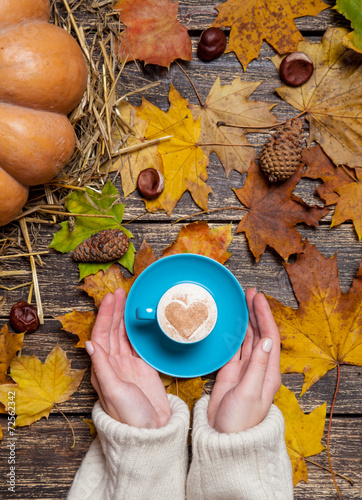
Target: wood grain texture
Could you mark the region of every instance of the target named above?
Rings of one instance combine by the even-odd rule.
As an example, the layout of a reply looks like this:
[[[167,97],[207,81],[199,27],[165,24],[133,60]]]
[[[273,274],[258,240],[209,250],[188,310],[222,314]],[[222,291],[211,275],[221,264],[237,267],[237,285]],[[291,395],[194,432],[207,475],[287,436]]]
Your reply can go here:
[[[90,418],[92,408],[97,396],[90,382],[90,360],[84,349],[74,349],[78,338],[60,329],[62,324],[53,318],[75,309],[79,311],[95,310],[93,300],[80,290],[78,269],[70,254],[63,255],[52,250],[42,258],[44,266],[37,269],[46,322],[35,334],[25,336],[23,355],[36,355],[43,361],[57,343],[66,351],[73,368],[87,368],[82,384],[72,398],[60,406],[70,420],[76,435],[76,446],[71,450],[72,434],[65,419],[53,409],[48,420],[43,419],[29,427],[17,429],[16,495],[0,493],[3,498],[29,499],[64,499],[74,476],[92,440],[88,426],[81,421],[82,417]],[[232,254],[225,266],[234,274],[244,289],[252,286],[294,308],[298,307],[283,261],[273,250],[267,249],[257,264],[251,253],[244,234],[235,234],[238,223],[246,212],[241,210],[213,210],[229,206],[242,208],[232,190],[242,187],[246,176],[233,171],[227,179],[224,170],[216,155],[212,153],[208,167],[209,183],[213,190],[208,203],[210,213],[193,216],[199,209],[188,193],[184,194],[170,217],[163,213],[145,214],[144,203],[136,191],[125,199],[125,222],[142,216],[127,226],[133,234],[136,250],[145,239],[152,247],[157,258],[161,257],[163,249],[175,239],[182,225],[198,220],[208,220],[210,227],[231,223],[234,237],[229,249]],[[220,76],[223,86],[238,76],[244,81],[262,82],[249,99],[275,104],[273,111],[280,122],[297,114],[296,110],[279,98],[275,90],[280,84],[279,76],[270,59],[276,52],[264,41],[258,59],[251,62],[245,73],[233,52],[206,64],[196,57],[197,44],[201,31],[209,26],[216,17],[215,3],[208,0],[180,0],[178,20],[189,29],[193,48],[193,61],[181,64],[195,85],[202,100],[205,100],[215,79]],[[345,500],[362,500],[361,460],[362,416],[362,367],[342,366],[340,387],[336,403],[331,435],[331,455],[335,470],[350,477],[355,482],[353,487],[341,478],[337,480]],[[298,231],[326,257],[338,252],[339,279],[344,293],[349,290],[362,258],[362,246],[351,223],[347,222],[333,229],[329,228],[334,211],[332,206],[330,213],[323,218],[318,228],[309,228],[304,225],[297,225]],[[198,99],[188,79],[175,63],[169,69],[132,63],[126,65],[117,89],[120,95],[157,80],[161,84],[143,93],[144,97],[165,111],[169,108],[168,96],[171,84],[192,103],[199,104]],[[313,465],[308,465],[309,484],[300,483],[295,489],[295,500],[327,500],[337,498],[330,474]],[[309,42],[319,42],[327,28],[333,26],[350,27],[349,23],[336,10],[327,9],[318,16],[296,19],[295,24]],[[331,370],[299,400],[303,412],[309,412],[326,401],[329,415],[336,382],[336,370]],[[7,415],[0,415],[0,421],[4,430],[4,439],[0,444],[0,489],[6,493],[6,475],[9,471],[8,456]],[[0,313],[0,328],[7,322],[11,305],[20,300],[27,300],[29,286],[10,291],[0,288],[0,297],[5,295],[6,303]],[[313,193],[319,182],[303,179],[294,192],[308,203],[324,205]],[[41,226],[34,249],[38,251],[46,250],[59,226]],[[1,270],[22,270],[30,272],[29,261],[26,257],[0,261]],[[303,376],[299,374],[283,375],[283,383],[298,395],[302,386]],[[12,288],[31,280],[30,275],[0,279],[0,286]],[[97,21],[80,10],[75,14],[79,25],[86,19],[90,37],[97,28]],[[247,139],[254,145],[258,155],[269,134],[247,134]],[[328,468],[327,453],[323,452],[312,459]],[[129,101],[134,105],[141,104],[141,96],[135,94]],[[209,374],[206,388],[212,389],[215,374]],[[189,217],[176,224],[170,224],[185,216]],[[308,124],[304,120],[305,136],[308,132]],[[118,179],[116,185],[122,196],[121,186]],[[0,229],[7,234],[12,226]],[[58,1],[58,8],[64,9],[62,2]],[[334,0],[328,0],[327,5],[334,5]]]

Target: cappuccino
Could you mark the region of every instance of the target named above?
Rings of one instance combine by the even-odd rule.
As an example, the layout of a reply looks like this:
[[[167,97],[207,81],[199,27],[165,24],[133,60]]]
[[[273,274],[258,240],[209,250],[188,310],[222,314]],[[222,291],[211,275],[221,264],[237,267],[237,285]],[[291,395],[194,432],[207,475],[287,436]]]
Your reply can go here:
[[[215,325],[217,318],[217,308],[214,300],[210,293],[201,286],[190,283],[182,283],[174,286],[165,292],[161,298],[157,308],[157,319],[160,327],[167,336],[176,341],[184,343],[191,343],[196,342],[204,338],[211,333]]]

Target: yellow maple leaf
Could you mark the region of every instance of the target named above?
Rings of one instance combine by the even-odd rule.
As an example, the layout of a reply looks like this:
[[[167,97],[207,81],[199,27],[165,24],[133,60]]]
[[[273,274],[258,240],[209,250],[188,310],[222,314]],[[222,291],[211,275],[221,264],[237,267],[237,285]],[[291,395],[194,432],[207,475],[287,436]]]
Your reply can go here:
[[[97,432],[96,428],[92,419],[90,419],[82,418],[82,421],[89,426],[90,434],[92,437],[96,437],[97,433]]]
[[[225,170],[227,177],[233,169],[241,173],[246,172],[256,155],[255,150],[246,139],[245,132],[252,132],[254,127],[268,127],[274,125],[277,121],[276,117],[270,112],[274,105],[259,101],[251,101],[247,100],[260,84],[262,82],[242,82],[239,76],[233,80],[231,84],[222,86],[219,77],[217,77],[203,106],[188,104],[195,120],[201,117],[201,131],[199,142],[202,149],[209,156],[213,151],[217,154]],[[240,127],[245,127],[245,131],[235,127],[219,126],[223,123]]]
[[[328,371],[339,365],[345,364],[362,366],[362,316],[361,312],[362,304],[362,261],[358,272],[349,291],[345,293],[342,292],[338,278],[337,255],[327,258],[320,254],[316,247],[306,242],[304,253],[298,255],[295,263],[288,263],[284,264],[293,287],[294,292],[299,304],[299,308],[295,309],[285,306],[274,298],[268,298],[274,317],[280,331],[282,347],[281,354],[281,367],[282,373],[304,373],[304,381],[301,396]]]
[[[65,401],[69,400],[71,395],[76,391],[83,377],[85,370],[79,370],[71,369],[71,364],[67,357],[65,352],[57,345],[47,357],[43,364],[36,356],[27,356],[15,357],[10,366],[10,374],[17,386],[6,384],[0,385],[0,400],[8,411],[8,390],[15,392],[16,409],[15,409],[17,417],[15,421],[15,426],[24,426],[29,425],[45,416],[47,419],[50,412],[55,405]]]
[[[232,240],[231,231],[231,225],[220,226],[210,229],[206,221],[202,221],[189,224],[182,227],[175,241],[165,248],[162,253],[163,257],[180,253],[194,253],[206,256],[214,259],[223,264],[232,254],[226,251]]]
[[[125,198],[136,189],[138,176],[141,171],[147,168],[154,168],[163,174],[163,166],[162,159],[157,150],[157,144],[153,144],[119,156],[111,165],[108,172],[114,172],[120,170],[123,194]],[[123,134],[116,128],[112,137],[115,144],[115,148],[120,147],[135,147],[144,145],[146,142],[145,136],[148,125],[148,121],[143,120],[136,112],[134,107],[126,101],[122,101],[118,106],[119,116],[120,120],[119,127],[122,127]],[[108,168],[108,163],[101,168],[102,173],[106,172]],[[128,136],[126,143],[121,142],[125,136]]]
[[[81,312],[74,310],[72,312],[62,316],[54,317],[63,324],[61,328],[79,337],[79,342],[73,347],[78,348],[85,348],[85,342],[91,340],[91,334],[96,318],[96,314],[92,311]]]
[[[181,379],[161,374],[161,379],[166,389],[166,392],[170,394],[176,395],[185,401],[191,412],[196,402],[200,399],[202,394],[206,381],[201,379],[200,377],[196,377],[191,379]]]
[[[310,123],[309,144],[313,141],[317,142],[337,166],[343,164],[353,167],[362,167],[362,122],[361,118],[362,106],[361,82],[362,78],[362,60],[361,55],[348,49],[343,46],[343,38],[349,30],[342,28],[329,28],[324,35],[321,43],[311,43],[304,41],[299,43],[298,50],[307,53],[313,62],[314,68],[313,76],[306,83],[299,87],[292,87],[284,85],[276,90],[281,98],[285,100],[299,111],[307,113],[307,118]],[[272,60],[278,70],[281,62],[280,56],[276,56]]]
[[[175,89],[172,85],[169,94],[170,106],[167,114],[143,98],[141,107],[136,108],[137,112],[142,119],[150,121],[146,134],[146,140],[152,140],[167,135],[172,135],[171,139],[161,142],[158,146],[158,151],[162,157],[164,170],[165,186],[164,190],[159,197],[153,200],[145,200],[146,209],[152,212],[159,210],[164,210],[170,214],[185,191],[189,191],[195,201],[203,210],[207,210],[208,194],[213,190],[206,184],[207,174],[208,158],[199,146],[200,126],[200,120],[194,121],[190,110],[187,106],[188,102]]]
[[[295,26],[294,19],[303,16],[316,16],[321,11],[329,7],[320,0],[270,0],[266,2],[262,0],[229,0],[216,7],[219,13],[212,26],[219,27],[231,27],[229,42],[226,52],[234,52],[245,69],[252,60],[258,57],[263,40],[267,41],[278,53],[283,54],[297,50],[297,43],[304,38]]]
[[[7,372],[10,365],[17,352],[22,348],[23,344],[23,340],[24,334],[14,334],[9,331],[6,323],[0,330],[0,384],[4,384],[10,382],[7,376]]]
[[[318,454],[326,448],[320,443],[324,432],[326,413],[326,402],[308,414],[304,414],[299,405],[294,393],[282,385],[274,398],[274,402],[282,412],[285,420],[285,439],[289,456],[292,464],[293,474],[293,482],[294,486],[303,480],[307,483],[308,473],[305,458]]]

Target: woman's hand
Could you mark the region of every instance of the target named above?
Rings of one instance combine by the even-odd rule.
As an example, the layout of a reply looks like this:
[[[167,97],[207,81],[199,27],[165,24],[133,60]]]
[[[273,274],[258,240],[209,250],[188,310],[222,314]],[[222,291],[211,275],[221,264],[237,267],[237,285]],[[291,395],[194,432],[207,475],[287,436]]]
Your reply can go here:
[[[168,421],[171,415],[170,405],[162,382],[157,372],[145,362],[135,353],[130,344],[126,333],[124,321],[125,293],[123,289],[117,289],[114,294],[107,294],[102,301],[92,333],[91,341],[86,343],[86,348],[92,359],[92,384],[97,392],[104,410],[115,420],[139,428],[158,428],[164,426]]]
[[[280,363],[280,336],[268,303],[264,295],[255,291],[253,288],[246,291],[246,299],[249,312],[249,321],[245,339],[241,349],[235,355],[224,367],[219,370],[212,392],[208,409],[208,418],[210,426],[219,432],[226,433],[235,433],[249,429],[260,423],[268,413],[274,397],[281,384]]]

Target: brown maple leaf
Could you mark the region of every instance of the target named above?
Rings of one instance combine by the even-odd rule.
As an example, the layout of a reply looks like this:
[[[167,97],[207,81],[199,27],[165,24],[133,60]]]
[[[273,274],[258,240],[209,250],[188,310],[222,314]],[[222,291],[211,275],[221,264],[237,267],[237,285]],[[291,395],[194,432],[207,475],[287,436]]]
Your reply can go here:
[[[253,128],[268,127],[275,125],[277,118],[270,112],[274,105],[259,101],[248,101],[248,99],[261,82],[242,82],[239,76],[233,80],[231,84],[222,86],[218,76],[204,104],[200,105],[188,104],[195,120],[201,117],[201,131],[199,141],[201,147],[208,156],[213,152],[217,154],[225,170],[227,177],[233,169],[241,173],[246,172],[257,154],[245,137],[245,133],[253,132]],[[237,125],[238,129],[220,124]],[[238,127],[245,127],[244,131]]]
[[[121,34],[118,40],[117,52],[121,61],[141,60],[148,64],[156,64],[168,68],[171,62],[178,58],[188,61],[192,59],[192,45],[187,28],[181,25],[177,20],[178,3],[171,0],[118,0],[114,7],[120,14],[121,22],[128,27]]]
[[[231,231],[231,224],[217,227],[210,229],[206,221],[202,221],[189,224],[182,227],[175,241],[163,250],[162,257],[180,253],[195,253],[210,257],[223,264],[232,254],[226,251],[232,240]]]
[[[274,398],[274,402],[282,412],[285,420],[285,440],[287,447],[288,454],[292,464],[294,486],[303,480],[307,483],[308,477],[308,470],[305,462],[305,458],[318,454],[326,448],[320,443],[324,432],[326,413],[326,403],[316,408],[309,414],[305,414],[301,409],[294,393],[286,387],[282,385]]]
[[[304,150],[302,159],[307,168],[303,175],[305,177],[322,180],[324,183],[317,187],[316,192],[328,205],[332,204],[336,204],[335,211],[332,220],[331,227],[336,226],[348,220],[352,220],[359,239],[362,237],[362,168],[353,169],[343,166],[336,167],[331,160],[326,156],[321,148],[318,146]]]
[[[281,356],[281,367],[282,373],[304,373],[304,380],[301,396],[328,371],[339,365],[346,364],[362,366],[362,261],[358,272],[349,291],[345,294],[341,290],[338,277],[337,256],[326,258],[320,254],[316,247],[306,242],[304,253],[297,256],[296,262],[292,264],[284,264],[292,285],[299,306],[297,310],[284,306],[274,298],[268,298],[275,319],[280,331],[282,345]]]
[[[113,293],[118,288],[123,288],[127,295],[136,278],[142,271],[156,260],[151,247],[144,241],[136,254],[134,268],[134,274],[130,277],[125,277],[119,267],[115,263],[107,270],[105,272],[101,270],[94,275],[87,276],[84,280],[84,284],[79,287],[81,289],[94,299],[96,307],[99,307],[104,297],[107,293]]]
[[[146,209],[152,212],[159,210],[164,210],[170,214],[185,191],[189,191],[195,201],[203,210],[207,210],[208,195],[213,190],[206,184],[207,174],[208,158],[199,146],[200,126],[200,120],[194,121],[190,110],[187,106],[188,102],[175,89],[172,84],[169,95],[170,107],[166,113],[143,98],[141,106],[137,108],[137,112],[142,119],[150,121],[145,138],[148,140],[170,135],[172,138],[159,144],[158,151],[162,156],[164,171],[165,187],[160,196],[153,200],[145,200]]]
[[[96,314],[92,311],[81,312],[74,310],[72,312],[62,316],[54,317],[62,323],[62,329],[71,333],[79,337],[79,342],[73,347],[78,348],[85,348],[85,342],[91,340],[91,334],[96,318]]]
[[[303,223],[313,226],[317,226],[320,219],[329,212],[329,209],[312,206],[308,206],[303,200],[292,194],[294,189],[301,178],[303,166],[301,164],[293,176],[283,183],[270,183],[262,173],[254,161],[248,172],[243,188],[235,190],[236,197],[250,210],[239,223],[236,233],[245,232],[249,243],[250,249],[257,261],[268,245],[286,260],[291,254],[302,252],[304,248],[301,236],[294,226],[299,223]]]
[[[292,87],[284,85],[276,90],[281,98],[303,113],[307,113],[307,118],[310,123],[310,134],[308,140],[309,145],[312,141],[317,142],[336,165],[347,165],[351,167],[361,167],[362,163],[362,94],[361,90],[362,70],[362,55],[343,46],[343,38],[348,30],[341,28],[329,28],[324,35],[321,43],[299,42],[298,50],[307,53],[314,65],[313,75],[306,83],[299,87]],[[272,58],[277,70],[281,62],[280,55]]]
[[[219,13],[212,26],[219,27],[231,27],[229,43],[226,52],[234,52],[245,69],[252,60],[258,57],[263,40],[267,41],[278,53],[283,54],[296,50],[299,41],[304,38],[295,26],[294,19],[303,16],[316,16],[328,6],[320,0],[270,0],[266,2],[262,0],[229,0],[216,7]]]

